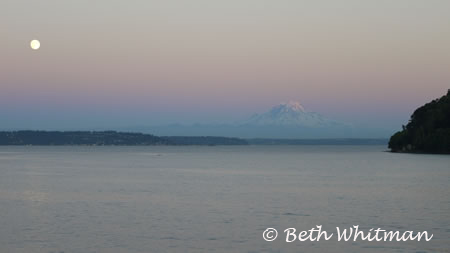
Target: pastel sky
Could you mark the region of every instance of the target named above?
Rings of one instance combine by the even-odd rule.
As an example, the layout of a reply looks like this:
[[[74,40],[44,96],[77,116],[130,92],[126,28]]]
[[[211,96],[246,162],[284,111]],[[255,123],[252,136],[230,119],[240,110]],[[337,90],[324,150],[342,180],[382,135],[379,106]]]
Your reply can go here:
[[[450,1],[446,0],[318,0],[312,1],[290,0],[197,0],[125,1],[106,0],[48,1],[0,0],[0,129],[34,129],[136,126],[171,123],[224,122],[240,120],[256,112],[262,112],[283,101],[298,100],[309,110],[343,121],[391,128],[398,128],[405,123],[415,108],[446,93],[450,86]],[[35,52],[28,45],[32,39],[41,40],[41,48]]]

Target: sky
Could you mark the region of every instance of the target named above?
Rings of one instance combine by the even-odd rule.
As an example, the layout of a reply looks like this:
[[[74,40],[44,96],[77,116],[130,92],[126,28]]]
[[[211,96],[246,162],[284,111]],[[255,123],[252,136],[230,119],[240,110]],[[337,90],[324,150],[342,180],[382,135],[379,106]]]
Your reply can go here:
[[[0,0],[0,129],[54,129],[158,125],[170,123],[204,123],[233,122],[264,111],[281,102],[293,100],[298,101],[307,109],[341,121],[387,128],[397,128],[406,123],[415,108],[446,93],[450,86],[450,0],[344,0],[340,1],[262,0],[200,0],[124,1],[106,0],[48,1]],[[41,40],[40,50],[32,50],[29,45],[32,39]]]

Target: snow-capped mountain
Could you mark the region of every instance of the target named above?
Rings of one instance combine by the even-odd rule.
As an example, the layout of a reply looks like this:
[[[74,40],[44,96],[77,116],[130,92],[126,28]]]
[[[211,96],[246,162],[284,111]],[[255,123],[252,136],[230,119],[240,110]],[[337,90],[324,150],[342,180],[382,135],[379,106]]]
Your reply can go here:
[[[391,135],[393,131],[381,129],[356,127],[352,125],[333,120],[314,112],[307,111],[299,102],[290,102],[288,103],[282,103],[261,114],[257,114],[246,120],[232,123],[212,124],[193,124],[189,125],[177,124],[134,128],[120,129],[123,131],[142,132],[162,136],[217,136],[247,138],[302,139],[347,138],[386,138]]]
[[[299,102],[291,101],[287,103],[280,103],[279,105],[275,106],[268,111],[262,114],[256,114],[247,120],[241,123],[243,125],[266,126],[274,126],[297,127],[312,127],[310,128],[328,127],[345,126],[346,124],[341,123],[331,119],[329,119],[317,113],[313,112],[306,111],[302,105]]]

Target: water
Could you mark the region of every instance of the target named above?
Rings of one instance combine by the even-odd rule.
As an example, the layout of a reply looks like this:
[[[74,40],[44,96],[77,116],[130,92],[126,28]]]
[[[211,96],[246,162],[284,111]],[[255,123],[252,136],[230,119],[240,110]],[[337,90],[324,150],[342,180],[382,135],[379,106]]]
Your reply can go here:
[[[235,146],[231,147],[0,147],[0,252],[88,253],[93,252],[117,253],[156,252],[450,252],[450,156],[398,154],[381,152],[387,148],[380,146]],[[326,231],[335,232],[336,227],[345,228],[358,224],[362,229],[379,228],[390,230],[428,231],[434,235],[431,241],[411,242],[338,242],[335,237],[329,241],[285,243],[283,230],[290,227],[306,230],[321,224]],[[268,226],[279,230],[279,238],[273,242],[263,241],[262,233]]]

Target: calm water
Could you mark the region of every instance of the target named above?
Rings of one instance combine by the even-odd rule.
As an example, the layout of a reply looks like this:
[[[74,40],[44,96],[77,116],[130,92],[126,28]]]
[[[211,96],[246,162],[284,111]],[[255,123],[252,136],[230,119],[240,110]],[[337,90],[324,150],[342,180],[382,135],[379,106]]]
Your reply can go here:
[[[381,152],[387,148],[379,146],[236,146],[232,147],[0,147],[0,252],[90,253],[147,252],[450,252],[450,156],[395,154]],[[336,227],[347,228],[355,224],[366,230],[379,227],[389,230],[427,231],[435,235],[430,242],[338,242],[335,237],[329,241],[284,243],[283,230],[290,227],[306,230],[321,224],[326,231],[335,232]],[[261,234],[268,226],[279,230],[279,238],[273,242],[265,242]]]

